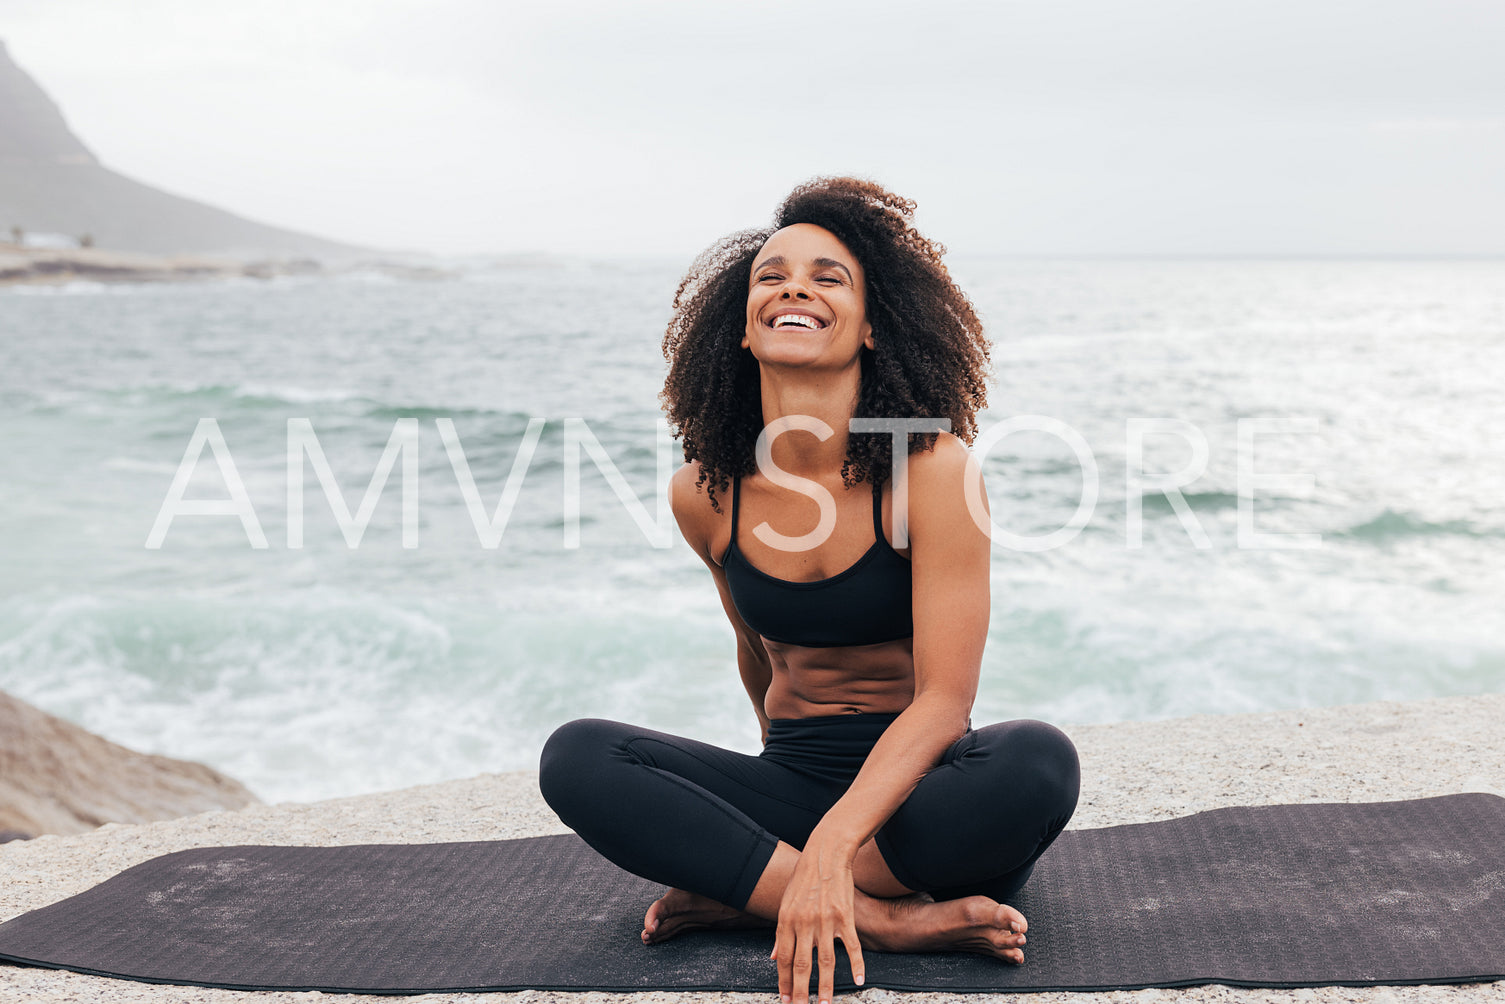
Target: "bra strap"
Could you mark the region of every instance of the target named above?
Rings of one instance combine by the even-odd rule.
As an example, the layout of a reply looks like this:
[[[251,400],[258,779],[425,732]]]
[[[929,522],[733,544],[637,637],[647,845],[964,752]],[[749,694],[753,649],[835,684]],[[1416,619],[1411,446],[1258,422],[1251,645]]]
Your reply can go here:
[[[873,491],[873,521],[875,533],[875,542],[884,544],[888,546],[883,530],[881,519],[881,499],[882,491],[880,485]]]
[[[737,533],[740,490],[740,478],[734,478],[733,483],[731,537],[730,544],[735,546]]]

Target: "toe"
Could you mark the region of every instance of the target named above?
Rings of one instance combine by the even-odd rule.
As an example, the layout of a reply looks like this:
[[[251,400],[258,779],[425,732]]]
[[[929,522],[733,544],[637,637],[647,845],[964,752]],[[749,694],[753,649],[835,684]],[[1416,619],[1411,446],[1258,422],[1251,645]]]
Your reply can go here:
[[[989,938],[993,946],[995,953],[1007,956],[1012,952],[1018,952],[1026,944],[1023,936],[1013,932],[996,930],[990,933]]]

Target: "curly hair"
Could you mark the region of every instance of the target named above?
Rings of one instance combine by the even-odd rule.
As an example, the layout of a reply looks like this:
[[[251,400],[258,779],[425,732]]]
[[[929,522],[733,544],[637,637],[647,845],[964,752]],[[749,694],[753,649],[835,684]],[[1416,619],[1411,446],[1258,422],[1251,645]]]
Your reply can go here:
[[[865,272],[865,304],[876,347],[861,349],[859,397],[854,417],[945,417],[952,432],[970,444],[976,434],[976,413],[986,405],[989,346],[972,303],[954,282],[942,260],[945,247],[922,236],[911,226],[915,203],[864,179],[815,178],[795,188],[777,209],[772,227],[739,231],[717,242],[696,258],[678,286],[662,348],[670,368],[660,397],[687,461],[701,463],[698,487],[705,484],[713,507],[720,512],[717,494],[755,470],[755,445],[762,428],[759,363],[740,343],[745,329],[751,267],[758,251],[776,231],[801,222],[831,231],[855,256]],[[867,480],[877,492],[892,474],[892,439],[886,435],[851,435],[841,473],[848,488]],[[937,433],[909,435],[910,454],[933,448]]]

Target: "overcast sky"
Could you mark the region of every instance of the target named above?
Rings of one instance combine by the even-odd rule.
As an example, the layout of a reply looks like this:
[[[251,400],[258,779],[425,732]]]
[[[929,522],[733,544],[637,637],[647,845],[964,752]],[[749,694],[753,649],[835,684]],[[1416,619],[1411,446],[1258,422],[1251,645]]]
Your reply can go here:
[[[919,202],[922,227],[959,254],[1505,254],[1505,1],[1483,0],[1031,0],[1027,2],[640,2],[435,0],[0,0],[0,33],[15,59],[58,101],[75,132],[107,165],[140,180],[268,222],[370,246],[438,251],[689,255],[727,231],[764,223],[784,191],[813,174],[851,173],[873,178]]]

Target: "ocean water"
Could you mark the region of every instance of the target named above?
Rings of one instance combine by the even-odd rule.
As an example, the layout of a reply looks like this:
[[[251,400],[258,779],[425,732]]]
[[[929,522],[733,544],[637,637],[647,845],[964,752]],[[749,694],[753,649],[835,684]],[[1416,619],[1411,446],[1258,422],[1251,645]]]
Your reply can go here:
[[[732,638],[704,567],[671,532],[660,465],[679,454],[659,424],[660,338],[681,262],[554,262],[533,267],[477,268],[448,281],[398,281],[369,275],[200,284],[16,288],[0,291],[0,422],[6,453],[0,488],[0,688],[136,748],[210,762],[272,801],[308,800],[532,766],[555,725],[584,715],[624,718],[752,751],[757,725],[736,677]],[[1067,724],[1488,692],[1505,685],[1505,261],[955,261],[996,345],[984,467],[995,521],[1011,535],[993,547],[991,626],[974,722],[1029,716]],[[303,458],[302,546],[289,546],[289,421],[318,440],[312,459]],[[242,515],[178,513],[148,547],[179,470],[187,467],[186,499],[223,500],[242,489]],[[354,547],[354,520],[394,431],[409,435]],[[476,527],[494,516],[510,477],[515,498],[498,542],[486,548]],[[462,453],[477,502],[471,506],[450,450]],[[320,466],[338,483],[338,506],[321,487]],[[410,517],[406,531],[401,478],[408,463]],[[184,464],[197,430],[215,435]],[[578,519],[565,500],[578,470]]]

